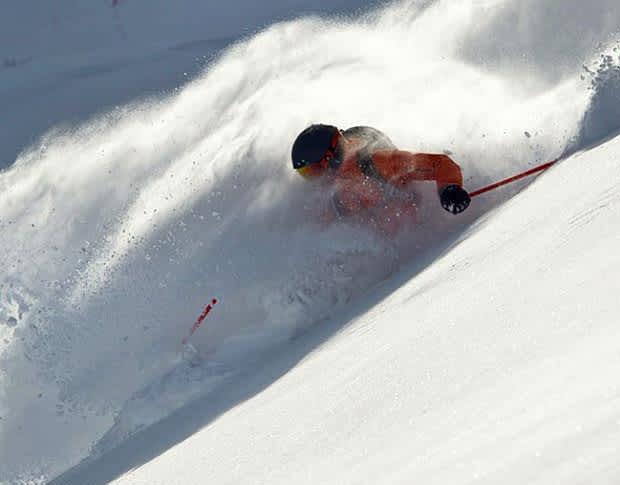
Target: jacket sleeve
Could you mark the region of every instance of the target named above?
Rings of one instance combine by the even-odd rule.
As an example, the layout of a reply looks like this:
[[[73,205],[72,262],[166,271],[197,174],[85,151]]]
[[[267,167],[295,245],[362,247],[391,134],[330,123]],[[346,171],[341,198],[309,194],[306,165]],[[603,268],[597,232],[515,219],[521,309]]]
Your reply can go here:
[[[460,167],[447,155],[441,154],[412,153],[407,151],[397,150],[383,150],[372,153],[373,161],[378,170],[387,180],[395,185],[402,187],[406,186],[413,181],[436,181],[438,191],[449,185],[455,184],[462,187],[463,181]]]

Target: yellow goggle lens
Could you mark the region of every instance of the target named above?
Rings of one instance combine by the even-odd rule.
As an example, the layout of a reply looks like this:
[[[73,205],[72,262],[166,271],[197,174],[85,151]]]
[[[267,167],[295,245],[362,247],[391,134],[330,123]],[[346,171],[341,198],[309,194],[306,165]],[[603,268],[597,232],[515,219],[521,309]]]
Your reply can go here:
[[[316,178],[321,176],[326,173],[327,168],[327,164],[320,162],[311,164],[298,168],[297,171],[299,174],[305,178],[310,179]]]

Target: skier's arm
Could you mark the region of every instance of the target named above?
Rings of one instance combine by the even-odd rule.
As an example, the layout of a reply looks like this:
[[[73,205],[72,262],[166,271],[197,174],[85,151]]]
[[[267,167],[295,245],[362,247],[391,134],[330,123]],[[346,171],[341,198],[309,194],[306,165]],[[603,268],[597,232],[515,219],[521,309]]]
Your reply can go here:
[[[373,152],[372,159],[380,173],[389,181],[400,186],[405,186],[414,181],[436,181],[438,192],[448,185],[455,185],[462,186],[463,180],[460,168],[451,158],[443,154],[412,153],[407,151],[398,150]]]
[[[372,156],[373,161],[379,172],[389,181],[397,186],[406,187],[413,181],[436,181],[438,193],[442,207],[453,214],[459,213],[466,209],[470,202],[470,198],[466,191],[462,188],[463,180],[460,167],[447,155],[441,154],[412,153],[407,151],[395,150],[376,151]]]

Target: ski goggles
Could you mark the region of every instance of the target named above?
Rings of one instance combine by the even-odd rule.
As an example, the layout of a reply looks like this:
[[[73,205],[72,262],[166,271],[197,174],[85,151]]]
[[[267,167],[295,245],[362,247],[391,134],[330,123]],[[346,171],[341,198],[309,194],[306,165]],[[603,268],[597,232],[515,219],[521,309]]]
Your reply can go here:
[[[329,168],[336,168],[340,165],[341,161],[336,158],[335,153],[341,138],[341,134],[339,131],[334,134],[331,143],[324,156],[318,162],[310,162],[296,169],[299,174],[308,179],[318,178],[326,173]]]
[[[312,179],[320,177],[326,173],[329,167],[329,163],[325,158],[320,161],[306,165],[297,169],[298,173],[305,178]]]

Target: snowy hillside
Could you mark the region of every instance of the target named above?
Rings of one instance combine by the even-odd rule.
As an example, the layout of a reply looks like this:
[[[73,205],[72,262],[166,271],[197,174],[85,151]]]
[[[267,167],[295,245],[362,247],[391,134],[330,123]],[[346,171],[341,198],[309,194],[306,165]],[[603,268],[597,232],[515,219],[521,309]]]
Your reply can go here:
[[[217,417],[220,399],[205,398],[94,463],[78,480],[58,483],[102,483],[162,450],[162,441],[173,448],[115,482],[119,485],[229,483],[529,483],[617,483],[620,479],[620,332],[617,295],[620,291],[620,258],[616,250],[620,240],[620,136],[603,146],[568,160],[464,234],[452,248],[421,274],[411,265],[319,331],[294,344],[276,360],[223,390],[231,410]],[[197,432],[178,445],[189,426]]]
[[[617,461],[619,437],[617,293],[620,283],[615,247],[620,236],[615,189],[619,181],[620,81],[618,34],[620,11],[615,0],[537,2],[533,0],[393,2],[360,14],[367,2],[341,1],[316,11],[351,11],[348,17],[300,17],[305,2],[271,2],[258,11],[252,2],[216,9],[189,0],[171,11],[169,2],[153,2],[146,17],[140,0],[104,6],[115,22],[107,23],[98,7],[64,0],[49,36],[49,5],[32,1],[7,8],[15,22],[2,33],[2,55],[23,61],[4,65],[0,95],[10,108],[0,115],[10,134],[1,140],[0,210],[0,483],[75,483],[333,482],[423,482],[616,483],[620,478]],[[469,190],[562,155],[565,159],[521,193],[525,181],[481,196],[458,218],[442,212],[432,188],[423,184],[420,226],[388,241],[354,224],[320,225],[314,210],[322,195],[289,169],[290,143],[301,129],[315,121],[380,127],[404,150],[450,152],[463,169]],[[186,347],[179,344],[211,298],[219,301]],[[41,26],[29,36],[19,21]]]
[[[168,1],[164,0],[119,0],[114,8],[113,0],[84,1],[78,0],[24,0],[17,2],[4,2],[0,9],[0,106],[0,169],[8,166],[25,146],[32,143],[47,130],[76,123],[129,102],[173,92],[182,84],[194,76],[224,47],[237,40],[251,35],[273,22],[306,13],[338,14],[343,12],[369,8],[375,1],[353,0],[332,0],[325,5],[309,5],[305,0],[279,0],[258,3],[252,0],[237,0],[233,2],[206,2],[199,0]]]

